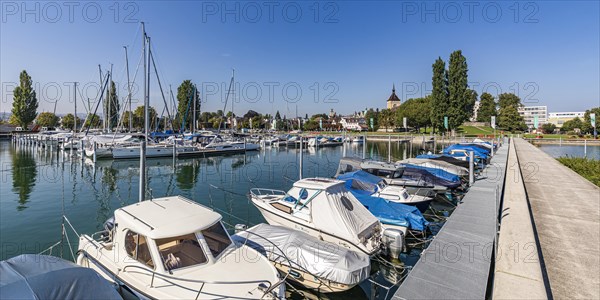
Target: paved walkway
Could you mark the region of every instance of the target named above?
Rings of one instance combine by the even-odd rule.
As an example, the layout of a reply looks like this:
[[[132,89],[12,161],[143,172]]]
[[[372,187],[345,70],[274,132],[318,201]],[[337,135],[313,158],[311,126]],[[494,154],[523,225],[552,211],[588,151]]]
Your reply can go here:
[[[600,189],[534,146],[517,137],[514,141],[520,165],[540,244],[553,298],[558,299],[600,299]],[[508,166],[509,173],[512,166]]]

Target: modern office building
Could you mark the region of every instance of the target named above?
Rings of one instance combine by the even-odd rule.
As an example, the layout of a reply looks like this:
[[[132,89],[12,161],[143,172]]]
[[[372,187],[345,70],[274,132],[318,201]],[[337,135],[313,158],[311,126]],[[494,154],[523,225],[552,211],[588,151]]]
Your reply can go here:
[[[548,119],[547,106],[521,106],[518,110],[519,114],[523,117],[526,125],[531,129],[533,129],[535,121],[535,117],[537,116],[538,122],[538,127],[546,123]]]
[[[571,120],[578,117],[578,118],[583,119],[585,112],[556,112],[552,113],[548,113],[548,123],[552,123],[553,124],[557,126],[555,127],[561,128],[563,124],[567,121]]]

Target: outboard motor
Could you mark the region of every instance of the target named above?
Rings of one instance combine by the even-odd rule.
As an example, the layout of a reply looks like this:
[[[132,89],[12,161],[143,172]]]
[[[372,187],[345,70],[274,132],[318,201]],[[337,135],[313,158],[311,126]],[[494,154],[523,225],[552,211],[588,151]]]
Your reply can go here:
[[[382,238],[382,242],[384,250],[388,256],[394,259],[398,259],[400,254],[404,249],[404,241],[405,237],[403,232],[400,230],[392,228],[386,228],[383,232]]]
[[[112,240],[112,236],[113,230],[115,226],[115,220],[114,216],[112,216],[103,223],[104,232],[101,233],[101,239],[105,241],[110,241]]]

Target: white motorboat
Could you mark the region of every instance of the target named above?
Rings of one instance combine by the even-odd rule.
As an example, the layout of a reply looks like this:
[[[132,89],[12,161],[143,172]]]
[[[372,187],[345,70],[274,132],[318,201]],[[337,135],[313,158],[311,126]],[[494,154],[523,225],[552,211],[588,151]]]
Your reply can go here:
[[[381,224],[344,186],[344,182],[339,180],[324,178],[308,178],[297,181],[288,192],[266,189],[255,188],[250,190],[250,199],[270,225],[279,225],[299,230],[325,241],[356,251],[364,253],[370,256],[381,250]]]
[[[396,162],[402,164],[410,164],[430,168],[439,169],[455,175],[463,177],[468,176],[469,172],[466,168],[454,165],[450,163],[444,161],[427,159],[419,158],[410,158],[406,159]]]
[[[92,235],[80,235],[77,264],[96,270],[108,280],[129,289],[142,299],[249,299],[275,299],[284,297],[285,287],[276,270],[265,257],[250,247],[234,243],[221,222],[221,215],[206,207],[180,196],[175,196],[143,201],[115,210],[113,222],[107,222],[106,230]]]

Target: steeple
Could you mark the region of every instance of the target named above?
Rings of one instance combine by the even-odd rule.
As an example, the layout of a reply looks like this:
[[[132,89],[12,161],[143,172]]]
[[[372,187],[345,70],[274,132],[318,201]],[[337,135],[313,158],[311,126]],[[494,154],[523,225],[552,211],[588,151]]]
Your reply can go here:
[[[395,90],[395,84],[393,84],[392,93],[388,99],[387,102],[387,108],[390,109],[391,109],[400,105],[401,103],[401,102],[400,98],[396,95]]]

